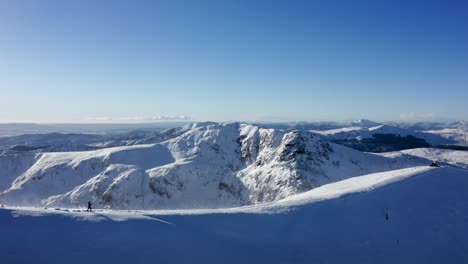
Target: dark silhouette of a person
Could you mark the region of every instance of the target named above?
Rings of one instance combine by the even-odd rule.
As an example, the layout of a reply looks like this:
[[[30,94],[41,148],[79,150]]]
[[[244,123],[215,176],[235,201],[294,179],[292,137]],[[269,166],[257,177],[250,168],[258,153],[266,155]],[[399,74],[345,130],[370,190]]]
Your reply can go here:
[[[92,204],[89,200],[88,204],[88,208],[87,211],[92,211],[92,206],[91,208]]]

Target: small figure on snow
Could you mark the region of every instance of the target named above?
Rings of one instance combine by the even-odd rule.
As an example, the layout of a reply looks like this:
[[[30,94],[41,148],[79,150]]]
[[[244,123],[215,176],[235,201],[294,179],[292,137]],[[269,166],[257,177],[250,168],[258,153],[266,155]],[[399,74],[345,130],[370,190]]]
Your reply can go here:
[[[438,163],[436,162],[438,161],[432,161],[432,164],[431,162],[430,167],[439,167]]]
[[[386,210],[385,218],[388,222],[389,218],[389,211],[387,207]]]
[[[88,204],[88,208],[87,211],[92,211],[92,206],[91,208],[92,204],[89,200]]]

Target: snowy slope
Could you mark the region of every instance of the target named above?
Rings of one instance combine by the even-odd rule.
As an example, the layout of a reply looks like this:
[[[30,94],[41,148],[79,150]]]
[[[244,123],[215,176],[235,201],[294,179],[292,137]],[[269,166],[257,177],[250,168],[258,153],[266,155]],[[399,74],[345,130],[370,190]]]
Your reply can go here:
[[[436,145],[451,144],[464,145],[468,145],[468,126],[466,121],[459,121],[447,124],[441,123],[428,123],[430,122],[413,124],[403,123],[389,123],[383,124],[364,119],[363,119],[345,124],[342,124],[342,127],[326,130],[310,130],[323,135],[330,139],[338,140],[371,138],[375,133],[386,134],[393,134],[403,136],[411,135],[426,140],[429,144]]]
[[[443,128],[445,129],[435,130],[428,130],[423,132],[436,135],[445,138],[453,143],[457,143],[456,144],[468,146],[468,128]]]
[[[213,123],[196,123],[174,128],[166,129],[134,130],[129,132],[103,135],[99,134],[54,133],[28,134],[17,136],[0,138],[0,152],[3,151],[7,153],[42,152],[57,152],[86,151],[109,147],[123,146],[143,144],[159,143],[179,136],[191,129],[200,126],[212,124]]]
[[[461,120],[456,122],[446,123],[428,122],[406,123],[387,123],[390,125],[427,134],[433,134],[447,139],[451,144],[464,145],[468,146],[468,122]]]
[[[357,177],[324,186],[274,203],[247,207],[206,211],[122,211],[100,210],[93,213],[86,213],[79,210],[9,209],[0,209],[0,223],[2,227],[0,259],[6,263],[80,263],[84,261],[94,263],[146,263],[150,262],[171,263],[430,263],[468,263],[468,170],[452,168],[430,168],[425,166]]]
[[[379,155],[392,158],[397,158],[403,156],[407,159],[409,155],[426,159],[436,161],[443,164],[444,163],[451,164],[460,167],[464,168],[468,168],[468,151],[461,151],[444,149],[428,148],[416,148],[418,149],[413,149],[394,152],[384,153],[380,153]]]
[[[20,175],[24,173],[36,163],[40,156],[39,154],[27,153],[28,154],[0,155],[0,192],[9,188],[14,180]]]
[[[0,138],[0,150],[16,149],[19,150],[25,149],[45,151],[60,151],[63,149],[67,151],[76,151],[93,149],[88,146],[89,145],[100,142],[105,141],[106,137],[102,135],[82,134],[73,134],[51,133],[45,134],[32,134]]]
[[[380,126],[383,124],[381,123],[376,122],[366,119],[359,119],[359,120],[351,122],[350,122],[348,126],[353,127],[369,128],[374,127]]]
[[[457,143],[454,139],[443,137],[435,133],[423,132],[411,130],[389,125],[379,125],[374,127],[366,127],[368,126],[361,127],[357,126],[353,126],[337,129],[320,131],[319,129],[311,131],[320,134],[327,137],[329,139],[337,140],[352,139],[357,139],[372,138],[374,134],[388,134],[399,135],[404,137],[409,135],[426,140],[430,144],[438,145],[441,144],[446,144]]]
[[[371,173],[428,164],[428,160],[411,156],[394,159],[360,152],[324,141],[321,136],[305,131],[286,131],[260,128],[256,126],[236,123],[222,124],[205,123],[192,125],[184,128],[181,135],[162,143],[116,147],[84,152],[43,153],[32,155],[0,155],[0,164],[7,164],[7,176],[0,175],[0,202],[12,205],[21,205],[74,207],[84,205],[90,200],[99,208],[144,209],[167,208],[211,208],[228,207],[274,201],[330,183],[351,177]]]
[[[58,133],[71,134],[90,134],[109,135],[125,133],[136,130],[163,130],[183,126],[188,123],[185,121],[154,121],[156,122],[140,123],[52,123],[48,124],[44,123],[40,124],[32,123],[0,123],[0,138],[19,136],[29,134],[33,135],[42,134]]]

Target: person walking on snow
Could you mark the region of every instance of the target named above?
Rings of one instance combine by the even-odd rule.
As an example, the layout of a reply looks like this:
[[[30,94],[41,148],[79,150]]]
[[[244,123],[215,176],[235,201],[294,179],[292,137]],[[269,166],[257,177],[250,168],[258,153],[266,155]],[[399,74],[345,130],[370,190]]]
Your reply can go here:
[[[88,208],[87,211],[92,211],[92,207],[91,209],[92,204],[89,200],[88,204]]]

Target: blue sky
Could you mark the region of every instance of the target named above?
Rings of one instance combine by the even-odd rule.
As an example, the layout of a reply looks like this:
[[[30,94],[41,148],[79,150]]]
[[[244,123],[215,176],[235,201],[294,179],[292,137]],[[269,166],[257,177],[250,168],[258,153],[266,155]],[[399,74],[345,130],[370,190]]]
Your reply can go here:
[[[342,120],[365,118],[377,120],[409,120],[468,119],[468,1],[462,1],[320,1],[43,1],[0,1],[0,121],[39,122],[146,121],[155,116],[159,119],[189,116],[195,119],[223,121],[234,120],[296,121]]]

